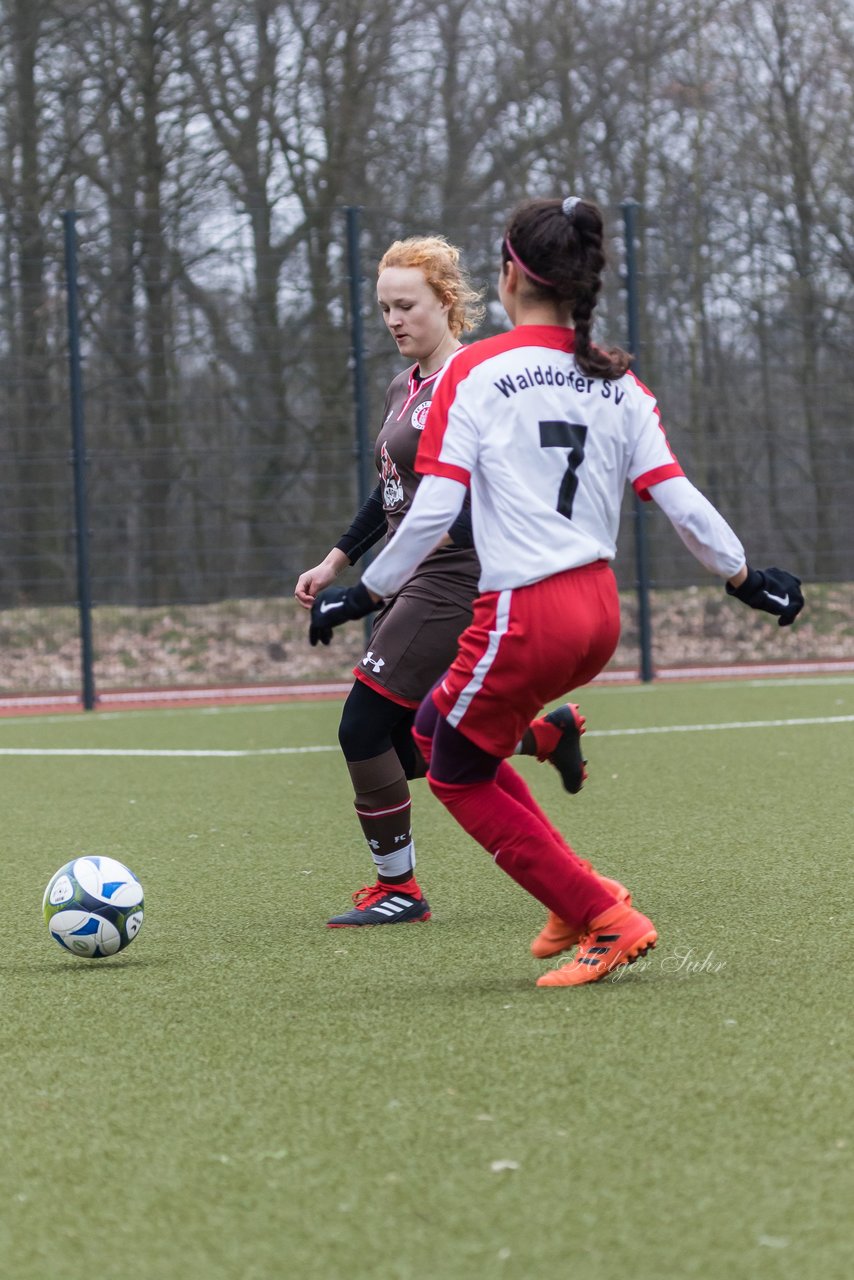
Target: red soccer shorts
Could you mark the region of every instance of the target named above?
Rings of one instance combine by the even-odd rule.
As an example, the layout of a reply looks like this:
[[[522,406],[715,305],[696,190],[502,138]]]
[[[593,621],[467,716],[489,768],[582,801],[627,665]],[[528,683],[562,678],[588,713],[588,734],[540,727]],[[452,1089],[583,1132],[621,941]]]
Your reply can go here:
[[[616,649],[620,628],[619,601],[614,575],[607,561],[598,561],[524,587],[482,594],[475,602],[472,622],[460,637],[457,657],[433,695],[434,703],[450,724],[485,751],[500,758],[511,755],[530,722],[548,704],[593,679],[604,668]]]

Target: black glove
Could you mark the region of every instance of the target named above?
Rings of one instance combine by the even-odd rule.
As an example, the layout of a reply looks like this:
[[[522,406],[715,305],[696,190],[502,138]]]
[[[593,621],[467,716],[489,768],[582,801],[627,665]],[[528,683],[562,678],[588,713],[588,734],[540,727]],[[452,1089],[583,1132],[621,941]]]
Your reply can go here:
[[[748,576],[737,589],[727,582],[726,587],[727,594],[735,597],[753,609],[765,611],[778,617],[780,626],[790,626],[804,605],[804,597],[800,590],[801,579],[774,566],[761,571],[748,567]]]
[[[474,546],[471,510],[470,504],[465,504],[448,530],[452,545],[458,549],[468,549]]]
[[[345,622],[361,618],[380,607],[380,602],[374,601],[365,587],[360,582],[351,588],[328,588],[320,592],[313,601],[310,618],[309,641],[312,646],[319,644],[328,645],[331,640],[333,628]]]

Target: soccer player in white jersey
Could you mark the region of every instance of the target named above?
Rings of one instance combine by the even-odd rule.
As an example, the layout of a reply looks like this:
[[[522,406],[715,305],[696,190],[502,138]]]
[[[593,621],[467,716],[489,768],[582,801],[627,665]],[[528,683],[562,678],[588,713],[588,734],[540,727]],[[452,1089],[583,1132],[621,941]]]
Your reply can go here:
[[[687,546],[705,567],[725,580],[728,593],[790,625],[804,604],[799,579],[781,569],[754,570],[747,564],[742,544],[721,515],[686,478],[663,433],[654,396],[628,370],[630,357],[618,348],[604,350],[591,342],[591,323],[605,264],[602,214],[591,201],[569,197],[525,202],[509,218],[503,245],[498,294],[514,328],[457,352],[439,377],[416,463],[424,478],[397,535],[355,588],[321,593],[314,607],[327,626],[366,614],[400,586],[453,520],[470,491],[474,538],[482,570],[472,621],[460,638],[457,657],[415,715],[414,737],[429,764],[428,783],[459,824],[491,853],[496,863],[549,909],[548,921],[531,949],[539,956],[554,955],[579,945],[570,962],[538,979],[541,986],[576,986],[596,980],[654,947],[658,936],[653,922],[596,876],[562,841],[507,760],[537,710],[594,678],[615,652],[619,631],[619,602],[612,569],[624,484],[660,505]],[[534,723],[545,751],[557,729],[545,718]]]

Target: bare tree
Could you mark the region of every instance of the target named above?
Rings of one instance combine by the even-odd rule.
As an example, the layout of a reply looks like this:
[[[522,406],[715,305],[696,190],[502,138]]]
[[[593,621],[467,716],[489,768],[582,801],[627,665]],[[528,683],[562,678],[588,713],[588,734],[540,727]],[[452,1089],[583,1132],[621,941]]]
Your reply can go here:
[[[52,353],[57,318],[57,275],[51,266],[48,242],[50,203],[57,171],[56,156],[48,153],[49,111],[40,70],[42,60],[50,61],[57,14],[50,0],[12,0],[3,7],[0,37],[5,52],[2,126],[4,162],[0,166],[0,198],[3,210],[5,350],[7,365],[4,396],[13,447],[14,498],[7,498],[4,507],[13,506],[17,518],[11,535],[20,548],[18,555],[6,558],[1,568],[7,597],[36,600],[64,585],[69,510],[59,497],[65,476],[64,455],[67,448],[67,418],[61,422],[56,412],[57,368]],[[58,237],[62,228],[54,222],[53,233]]]
[[[776,334],[772,352],[781,422],[779,439],[787,438],[791,466],[776,479],[786,487],[780,501],[790,521],[794,512],[809,511],[809,523],[814,527],[813,564],[833,565],[840,515],[828,498],[838,476],[841,434],[829,428],[826,386],[836,367],[827,365],[826,352],[832,350],[841,307],[851,311],[850,278],[843,288],[832,230],[845,215],[838,184],[840,104],[850,121],[852,106],[851,67],[837,33],[846,8],[836,0],[808,4],[803,0],[754,0],[733,10],[733,22],[739,34],[739,107],[753,123],[753,133],[739,136],[739,155],[751,168],[753,204],[764,206],[763,239],[774,282],[773,299]],[[779,398],[780,384],[789,388],[789,400]]]
[[[181,578],[172,513],[179,504],[177,459],[182,447],[182,419],[176,411],[176,339],[171,271],[170,228],[178,231],[181,189],[173,176],[184,153],[180,88],[172,45],[175,7],[166,0],[137,0],[130,5],[98,0],[65,32],[64,53],[67,79],[76,91],[61,94],[65,109],[70,197],[84,206],[81,222],[81,281],[86,333],[92,337],[94,357],[88,368],[88,406],[92,452],[93,503],[99,514],[94,533],[95,562],[107,583],[150,601],[173,598]],[[118,485],[108,469],[118,448],[128,460]]]
[[[620,203],[628,196],[641,202],[642,374],[656,388],[679,447],[698,479],[759,545],[788,536],[799,549],[814,526],[813,563],[838,573],[851,539],[850,505],[826,500],[852,456],[847,429],[854,389],[838,372],[848,358],[854,327],[854,196],[848,152],[854,116],[854,20],[847,0],[497,0],[438,0],[432,9],[396,0],[0,0],[0,230],[2,394],[19,503],[1,509],[0,591],[71,594],[60,210],[78,207],[95,558],[99,598],[148,600],[273,593],[315,551],[324,550],[356,502],[344,208],[362,208],[364,272],[372,287],[376,259],[393,236],[440,230],[459,243],[477,281],[492,282],[503,215],[522,195],[570,192],[593,196],[607,210],[616,266],[623,255]],[[397,362],[377,319],[368,320],[371,408]],[[600,311],[608,337],[623,339],[624,303],[619,272],[613,272]],[[751,498],[757,478],[769,501]]]

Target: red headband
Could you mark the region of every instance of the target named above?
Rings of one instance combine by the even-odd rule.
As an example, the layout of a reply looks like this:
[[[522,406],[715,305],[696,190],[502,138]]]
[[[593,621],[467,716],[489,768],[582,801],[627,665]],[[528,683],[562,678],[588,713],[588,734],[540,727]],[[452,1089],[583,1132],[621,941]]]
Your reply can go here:
[[[511,245],[509,238],[505,237],[504,244],[508,253],[516,265],[528,276],[535,281],[551,288],[555,287],[552,281],[535,273],[523,263]]]

